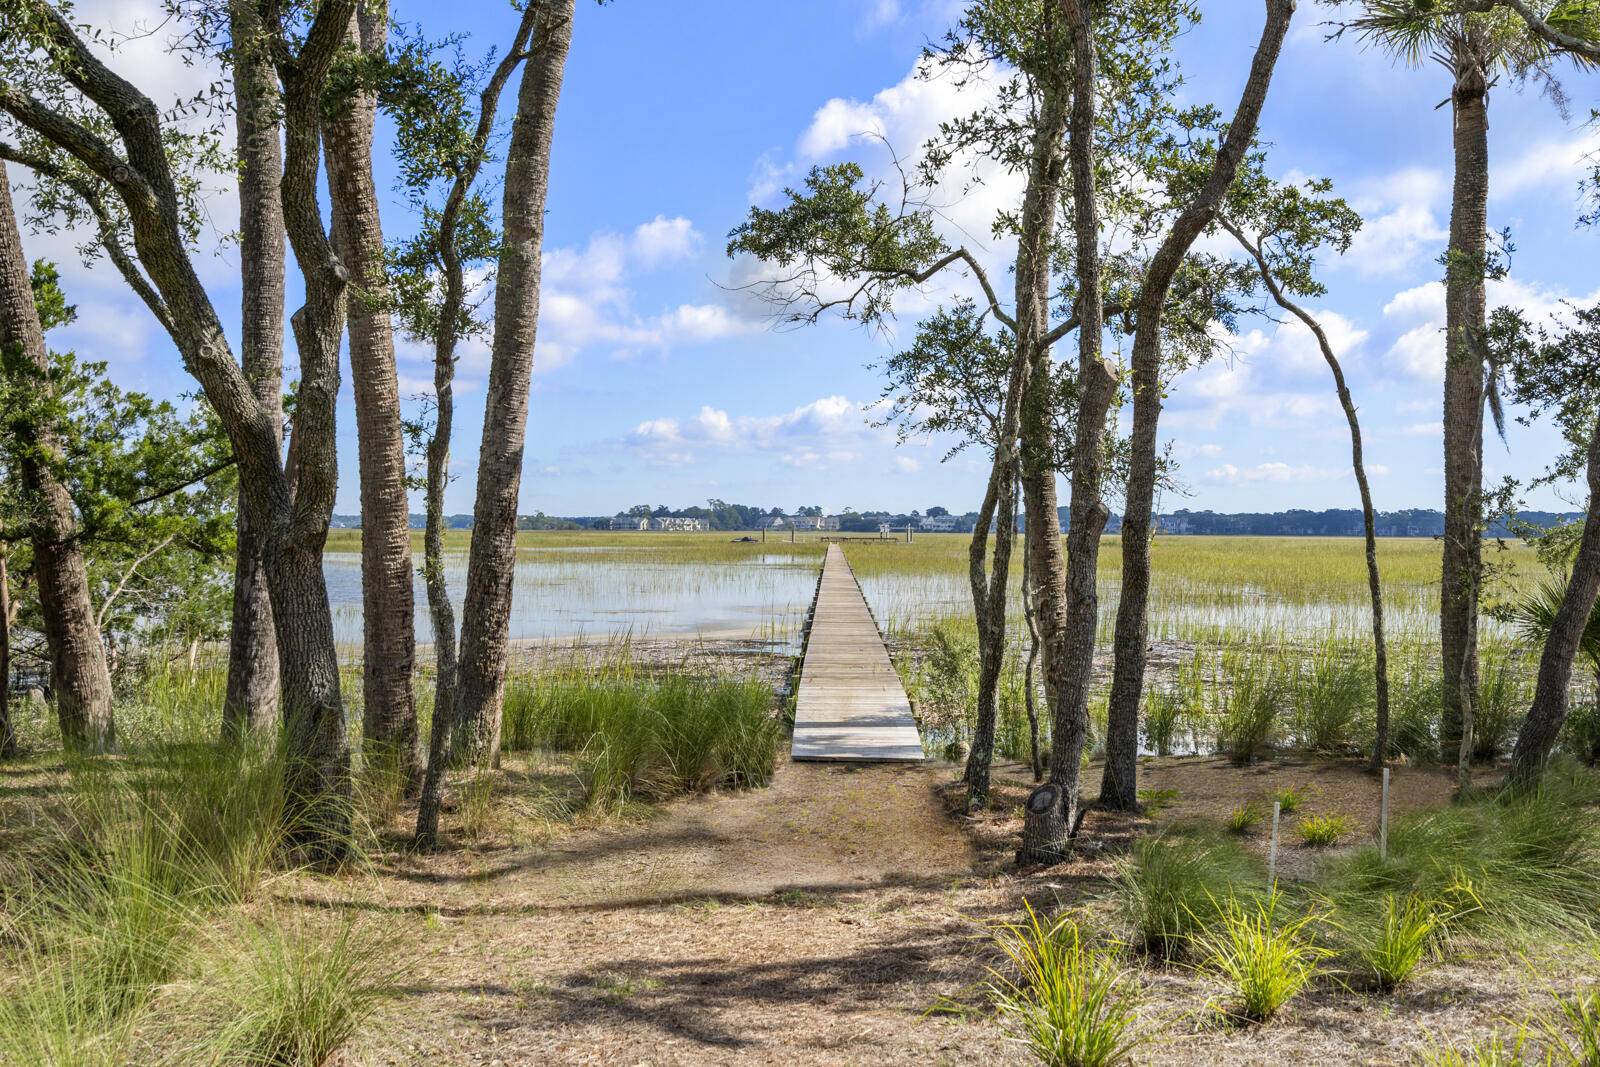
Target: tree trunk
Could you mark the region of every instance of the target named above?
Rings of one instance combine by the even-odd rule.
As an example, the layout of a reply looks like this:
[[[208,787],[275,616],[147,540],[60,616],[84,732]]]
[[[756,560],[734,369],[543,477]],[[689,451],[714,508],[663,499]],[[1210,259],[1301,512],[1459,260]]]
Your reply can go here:
[[[282,169],[277,84],[259,16],[251,0],[229,0],[239,170],[242,368],[256,399],[273,423],[273,435],[281,449],[285,260],[285,234],[279,185]],[[279,662],[263,558],[264,521],[241,486],[237,516],[237,546],[223,730],[224,740],[236,740],[250,733],[268,736],[275,732],[279,721]]]
[[[380,210],[371,164],[376,95],[364,89],[337,103],[336,115],[324,125],[335,247],[353,282],[348,306],[349,357],[356,413],[362,522],[363,664],[363,762],[367,773],[397,784],[406,795],[415,795],[420,783],[417,716],[413,680],[415,660],[415,620],[405,447]],[[387,45],[387,16],[383,4],[362,0],[354,29],[363,55],[382,55]]]
[[[1251,255],[1269,293],[1277,304],[1294,315],[1313,333],[1334,380],[1336,391],[1350,430],[1353,471],[1362,503],[1366,562],[1371,603],[1375,659],[1376,713],[1377,718],[1371,768],[1379,770],[1387,758],[1390,710],[1386,641],[1381,576],[1377,556],[1374,506],[1364,462],[1363,442],[1357,410],[1338,359],[1324,330],[1314,316],[1291,299],[1273,274],[1260,243],[1252,240],[1225,219],[1223,225]]]
[[[462,757],[478,767],[498,762],[509,622],[516,550],[516,521],[540,293],[540,261],[554,122],[571,35],[574,0],[551,0],[543,9],[532,55],[524,67],[507,158],[502,219],[504,234],[496,276],[495,329],[482,435],[457,680],[457,736]]]
[[[1043,781],[1044,765],[1041,758],[1039,721],[1035,688],[1035,670],[1039,654],[1039,635],[1033,612],[1033,594],[1031,578],[1030,555],[1025,533],[1021,598],[1024,618],[1029,634],[1029,647],[1024,670],[1024,699],[1030,734],[1030,761],[1033,781],[1036,785]]]
[[[981,809],[988,803],[998,710],[999,687],[1006,648],[1006,619],[1010,561],[1014,539],[1015,487],[1014,459],[1015,415],[1010,397],[1002,416],[1002,436],[995,453],[989,484],[969,550],[970,581],[978,632],[979,674],[976,722],[964,776],[968,789],[966,807],[969,812]],[[997,524],[992,566],[985,571],[988,527],[998,514],[1000,520]],[[1021,377],[1013,371],[1013,382]]]
[[[112,751],[116,746],[110,677],[90,597],[86,566],[77,535],[77,517],[70,495],[55,471],[63,456],[53,425],[31,421],[27,412],[14,415],[28,421],[13,428],[19,439],[35,443],[17,456],[21,484],[29,509],[29,528],[44,631],[51,661],[52,683],[63,743],[69,751],[92,753]],[[48,389],[49,361],[12,201],[8,175],[0,161],[0,361],[0,371],[15,382],[31,382],[36,389]]]
[[[531,6],[525,8],[513,41],[481,93],[477,128],[470,153],[447,195],[438,225],[438,256],[443,282],[443,294],[434,342],[435,425],[427,446],[426,523],[423,570],[433,633],[436,670],[434,706],[426,773],[421,791],[414,840],[419,849],[436,846],[444,776],[450,764],[456,709],[456,682],[458,667],[455,618],[444,576],[444,494],[449,478],[449,463],[453,429],[453,385],[459,329],[466,302],[464,268],[456,237],[459,215],[481,170],[503,89],[522,60],[541,13]]]
[[[1589,500],[1582,536],[1565,595],[1545,641],[1539,667],[1534,697],[1513,751],[1511,776],[1512,782],[1526,786],[1536,781],[1549,759],[1567,715],[1572,668],[1580,648],[1583,634],[1600,594],[1600,423],[1598,421],[1588,448],[1587,469]]]
[[[1049,247],[1062,168],[1060,144],[1066,123],[1061,88],[1046,86],[1022,216],[1016,268],[1018,351],[1028,353],[1030,382],[1023,401],[1022,462],[1031,577],[1036,584],[1035,614],[1041,637],[1046,691],[1053,718],[1049,779],[1028,797],[1018,863],[1055,863],[1065,858],[1077,820],[1079,765],[1087,731],[1087,707],[1098,604],[1095,584],[1099,542],[1108,514],[1099,496],[1105,420],[1117,377],[1100,356],[1103,307],[1100,285],[1099,221],[1094,166],[1096,53],[1090,18],[1081,0],[1060,0],[1073,52],[1070,118],[1070,161],[1078,283],[1079,398],[1074,445],[1067,554],[1064,560],[1058,514],[1050,395],[1051,355],[1043,339],[1048,303]]]
[[[1487,102],[1487,75],[1482,60],[1469,42],[1454,53],[1455,79],[1452,92],[1454,163],[1455,168],[1449,246],[1446,265],[1446,350],[1444,392],[1444,533],[1440,616],[1443,712],[1441,739],[1445,759],[1457,757],[1469,707],[1475,702],[1478,682],[1476,626],[1481,568],[1484,373],[1486,220],[1489,177]]]
[[[18,754],[18,742],[10,712],[11,656],[10,636],[11,632],[11,603],[8,564],[9,545],[0,546],[0,760],[15,758]]]
[[[1137,810],[1138,718],[1145,674],[1148,634],[1147,613],[1150,582],[1149,541],[1158,459],[1157,428],[1161,410],[1162,316],[1172,282],[1195,240],[1213,220],[1254,138],[1284,37],[1296,5],[1295,0],[1267,0],[1267,17],[1247,81],[1205,184],[1179,214],[1147,267],[1139,297],[1133,350],[1134,424],[1122,541],[1123,579],[1114,639],[1113,685],[1108,708],[1107,749],[1100,804],[1118,810]]]

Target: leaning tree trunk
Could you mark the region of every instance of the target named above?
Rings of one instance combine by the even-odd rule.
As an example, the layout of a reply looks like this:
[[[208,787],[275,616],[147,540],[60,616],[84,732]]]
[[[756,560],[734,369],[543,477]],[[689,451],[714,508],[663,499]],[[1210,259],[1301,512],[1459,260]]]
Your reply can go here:
[[[415,620],[405,445],[379,202],[373,176],[372,147],[377,98],[371,90],[359,90],[335,104],[337,114],[324,124],[335,246],[353,281],[348,307],[349,358],[355,404],[362,517],[363,683],[363,760],[366,773],[397,785],[408,796],[420,786],[418,722],[413,681],[415,658]],[[362,0],[354,27],[361,53],[380,57],[387,44],[387,14],[374,0]]]
[[[260,17],[252,0],[229,0],[239,170],[242,367],[258,403],[273,421],[272,435],[281,442],[285,264],[285,233],[279,184],[282,170],[277,85]],[[279,715],[279,665],[272,611],[262,555],[265,520],[241,487],[237,515],[237,545],[223,729],[224,740],[236,740],[251,732],[267,736],[277,730]]]
[[[504,234],[496,273],[495,328],[478,465],[478,475],[457,680],[457,735],[462,758],[482,767],[498,761],[516,545],[516,522],[540,292],[540,261],[554,122],[571,35],[574,0],[552,0],[544,9],[533,52],[523,72],[507,158],[502,220]]]
[[[1534,697],[1513,751],[1511,781],[1523,786],[1535,782],[1549,759],[1566,718],[1572,669],[1600,590],[1600,421],[1596,424],[1588,447],[1587,470],[1589,501],[1579,549],[1565,594],[1546,639],[1541,657]]]
[[[978,632],[979,672],[976,722],[964,776],[968,788],[966,810],[977,811],[988,803],[998,712],[999,687],[1006,648],[1007,601],[1010,561],[1014,540],[1015,485],[1014,460],[1015,421],[1013,399],[1009,397],[1002,418],[1002,433],[994,456],[989,486],[980,509],[969,552],[970,581]],[[992,565],[986,569],[988,527],[998,515]],[[1013,382],[1021,377],[1013,372]]]
[[[53,690],[64,747],[74,752],[100,753],[116,748],[110,676],[92,605],[84,556],[76,537],[78,524],[73,502],[56,469],[63,455],[55,429],[26,410],[13,413],[15,436],[35,447],[22,449],[17,459],[21,488],[29,505],[29,529],[43,625],[51,662]],[[49,362],[4,164],[0,162],[0,371],[10,380],[31,390],[49,389]]]
[[[1456,75],[1452,93],[1454,162],[1455,166],[1449,248],[1446,261],[1446,351],[1444,393],[1444,531],[1440,615],[1443,715],[1440,741],[1445,759],[1452,759],[1471,748],[1460,744],[1478,687],[1476,624],[1481,573],[1484,371],[1486,226],[1489,181],[1487,79],[1482,62],[1467,43],[1453,55]]]
[[[1030,764],[1033,782],[1037,785],[1043,780],[1044,766],[1041,756],[1039,720],[1035,688],[1035,672],[1039,655],[1040,640],[1033,609],[1033,591],[1031,577],[1030,550],[1026,542],[1027,535],[1025,531],[1024,537],[1023,572],[1021,578],[1021,596],[1024,619],[1029,636],[1029,646],[1023,673],[1025,710],[1029,726],[1030,748]]]
[[[1292,300],[1274,275],[1259,241],[1253,241],[1229,221],[1223,220],[1223,225],[1251,255],[1270,294],[1278,305],[1297,317],[1312,333],[1331,372],[1338,397],[1350,430],[1353,474],[1357,483],[1362,505],[1367,573],[1371,601],[1375,660],[1376,725],[1371,767],[1378,770],[1387,758],[1390,723],[1390,704],[1384,612],[1380,570],[1377,555],[1375,510],[1364,460],[1363,440],[1356,408],[1340,363],[1322,326],[1305,308]]]
[[[1149,541],[1158,459],[1157,429],[1161,408],[1161,352],[1163,311],[1172,282],[1195,240],[1214,219],[1253,141],[1296,0],[1266,0],[1267,15],[1258,47],[1237,107],[1204,185],[1176,218],[1145,273],[1139,296],[1133,354],[1135,418],[1123,535],[1123,584],[1116,625],[1112,692],[1109,702],[1107,752],[1100,801],[1103,806],[1123,810],[1137,809],[1138,714],[1144,682],[1148,634],[1147,613],[1150,578]]]
[[[1023,208],[1016,267],[1018,351],[1028,353],[1030,382],[1023,401],[1022,462],[1031,577],[1036,585],[1035,618],[1040,631],[1046,690],[1053,721],[1049,779],[1029,795],[1017,863],[1055,863],[1065,858],[1078,811],[1079,765],[1088,727],[1087,708],[1098,606],[1095,584],[1099,542],[1108,514],[1099,496],[1105,419],[1117,378],[1100,356],[1103,307],[1100,285],[1099,221],[1094,169],[1096,55],[1091,22],[1081,0],[1060,0],[1073,49],[1070,120],[1070,158],[1078,282],[1079,397],[1073,455],[1068,549],[1064,560],[1057,507],[1055,450],[1050,410],[1051,354],[1042,337],[1048,306],[1049,248],[1062,169],[1060,143],[1067,124],[1061,88],[1047,86]]]
[[[11,603],[8,564],[9,545],[0,546],[0,759],[14,758],[18,753],[18,741],[10,711],[11,649]]]

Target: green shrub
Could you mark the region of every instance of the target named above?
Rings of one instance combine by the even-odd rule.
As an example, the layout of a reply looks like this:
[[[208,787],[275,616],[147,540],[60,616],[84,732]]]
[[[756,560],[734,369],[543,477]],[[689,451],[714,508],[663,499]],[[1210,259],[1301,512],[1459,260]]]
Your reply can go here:
[[[1223,978],[1230,987],[1229,1017],[1245,1022],[1258,1023],[1270,1020],[1283,1005],[1312,983],[1329,951],[1315,944],[1309,932],[1320,917],[1311,914],[1285,918],[1280,915],[1281,897],[1275,888],[1267,896],[1243,903],[1231,898],[1222,910],[1220,928],[1203,938],[1205,968]]]
[[[1218,748],[1235,763],[1241,765],[1254,761],[1273,742],[1278,732],[1278,706],[1284,686],[1267,658],[1238,652],[1227,652],[1222,658],[1221,705],[1216,725]]]
[[[1563,725],[1560,741],[1561,749],[1573,759],[1593,765],[1600,762],[1600,700],[1592,699],[1574,702]]]
[[[1136,842],[1129,857],[1121,862],[1116,879],[1116,902],[1132,943],[1156,957],[1174,959],[1185,955],[1194,932],[1215,917],[1216,901],[1243,896],[1264,884],[1264,873],[1257,858],[1236,841],[1197,827],[1179,828]]]
[[[1303,844],[1309,847],[1327,847],[1336,843],[1349,831],[1349,820],[1340,815],[1306,816],[1298,822],[1297,831]]]
[[[1139,790],[1136,797],[1147,815],[1154,815],[1173,804],[1179,799],[1180,791],[1175,788],[1165,788],[1161,789]]]
[[[1358,943],[1360,958],[1371,973],[1378,988],[1385,992],[1393,991],[1411,975],[1426,956],[1445,919],[1444,912],[1434,903],[1414,897],[1402,900],[1391,893],[1384,898],[1383,907],[1375,929],[1361,931]]]
[[[1113,1067],[1126,1062],[1142,1039],[1136,1030],[1139,988],[1110,951],[1086,945],[1080,927],[1066,916],[1047,926],[1028,904],[1024,921],[1003,927],[998,940],[1009,963],[1008,974],[991,969],[990,994],[1008,1029],[1040,1062],[1055,1067]]]

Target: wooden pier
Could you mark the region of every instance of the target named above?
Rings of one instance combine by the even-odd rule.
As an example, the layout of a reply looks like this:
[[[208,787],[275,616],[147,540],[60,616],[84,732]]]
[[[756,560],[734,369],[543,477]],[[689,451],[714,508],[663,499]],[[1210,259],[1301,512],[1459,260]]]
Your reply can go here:
[[[889,658],[888,651],[857,582],[838,544],[828,546],[808,633],[797,693],[792,759],[842,762],[921,761],[924,755],[907,694]]]

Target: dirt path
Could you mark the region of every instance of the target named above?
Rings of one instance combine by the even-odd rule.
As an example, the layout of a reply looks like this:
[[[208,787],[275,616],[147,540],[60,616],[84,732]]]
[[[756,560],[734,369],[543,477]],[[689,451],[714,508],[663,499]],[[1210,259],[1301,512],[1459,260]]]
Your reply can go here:
[[[645,823],[614,830],[586,830],[544,846],[486,855],[475,865],[446,870],[425,862],[386,874],[381,901],[354,892],[343,903],[390,914],[394,926],[413,925],[424,957],[398,1010],[358,1055],[361,1062],[452,1064],[589,1063],[934,1063],[1010,1057],[993,1026],[924,1018],[938,996],[970,986],[981,927],[950,906],[953,885],[973,882],[976,855],[935,792],[944,775],[924,767],[782,764],[770,789],[685,800]]]

